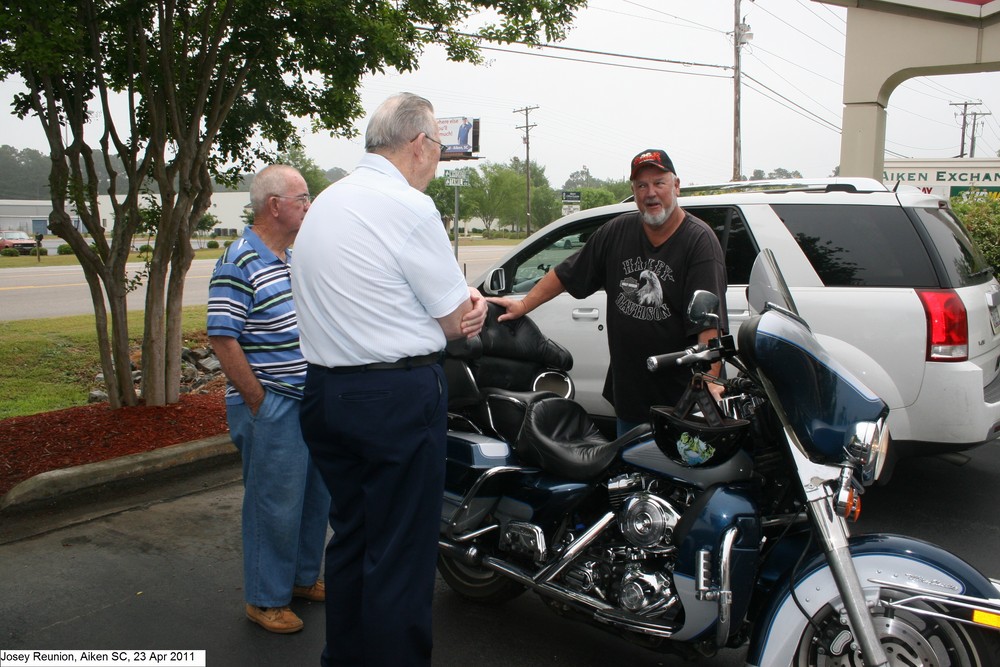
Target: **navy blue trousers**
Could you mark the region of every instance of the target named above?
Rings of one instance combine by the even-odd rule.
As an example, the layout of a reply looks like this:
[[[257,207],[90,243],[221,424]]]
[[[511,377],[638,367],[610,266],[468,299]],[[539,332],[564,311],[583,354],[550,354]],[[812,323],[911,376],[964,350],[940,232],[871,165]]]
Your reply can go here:
[[[324,667],[430,667],[432,642],[431,613],[444,481],[447,417],[446,382],[441,365],[340,374],[310,364],[301,411],[302,430],[313,459],[331,493],[330,524],[335,534],[326,548],[326,643],[321,662]]]

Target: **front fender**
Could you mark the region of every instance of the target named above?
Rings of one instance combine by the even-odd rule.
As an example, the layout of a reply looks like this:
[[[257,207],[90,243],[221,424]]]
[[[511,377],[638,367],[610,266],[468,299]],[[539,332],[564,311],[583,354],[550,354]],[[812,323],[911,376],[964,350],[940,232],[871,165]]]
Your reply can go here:
[[[997,599],[999,591],[986,577],[960,558],[932,544],[904,536],[872,534],[851,538],[849,548],[862,585],[870,601],[876,600],[879,588],[870,582],[874,580],[890,581],[927,591]],[[780,568],[785,572],[775,586],[766,593],[769,602],[755,621],[747,658],[747,667],[756,667],[792,664],[797,647],[808,621],[791,596],[792,585],[791,574],[794,562],[765,563],[763,570]],[[840,596],[824,554],[813,554],[797,571],[793,580],[796,598],[811,618],[826,605],[839,603]],[[787,553],[780,557],[787,560]]]

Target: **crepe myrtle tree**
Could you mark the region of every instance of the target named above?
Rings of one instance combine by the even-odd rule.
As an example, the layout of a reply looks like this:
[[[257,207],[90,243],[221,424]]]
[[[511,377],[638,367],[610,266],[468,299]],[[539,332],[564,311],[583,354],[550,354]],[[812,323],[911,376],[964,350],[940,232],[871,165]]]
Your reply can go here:
[[[130,373],[125,266],[132,240],[141,222],[140,204],[145,192],[155,191],[159,209],[147,282],[142,349],[143,397],[149,406],[177,402],[180,393],[182,287],[193,256],[190,240],[198,221],[209,208],[214,181],[225,186],[273,159],[275,153],[300,144],[294,120],[309,117],[315,127],[340,136],[355,136],[354,120],[364,115],[358,86],[363,75],[393,68],[402,72],[416,69],[425,46],[440,43],[450,60],[479,62],[479,39],[465,33],[467,19],[480,12],[488,18],[478,37],[495,41],[539,43],[559,40],[585,0],[142,0],[5,0],[0,19],[0,79],[19,78],[24,86],[11,102],[14,115],[37,118],[49,142],[50,229],[69,244],[83,267],[93,302],[101,362],[112,408],[138,403]],[[99,189],[98,160],[113,177]],[[110,195],[110,212],[98,209],[98,193]],[[100,221],[113,221],[109,239]],[[74,213],[83,229],[72,226]]]

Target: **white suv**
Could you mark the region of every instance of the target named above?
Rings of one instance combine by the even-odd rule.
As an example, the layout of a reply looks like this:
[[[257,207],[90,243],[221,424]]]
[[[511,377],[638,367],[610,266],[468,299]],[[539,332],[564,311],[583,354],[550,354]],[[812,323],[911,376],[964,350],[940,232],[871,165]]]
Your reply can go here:
[[[733,334],[748,316],[746,290],[750,268],[760,249],[773,250],[800,312],[829,351],[891,406],[890,427],[898,453],[927,454],[967,449],[1000,438],[1000,289],[990,267],[943,199],[916,191],[892,192],[873,179],[825,179],[716,185],[713,193],[689,197],[683,189],[679,205],[715,229],[726,256],[729,287],[726,295],[730,328]],[[562,294],[529,314],[544,333],[571,351],[577,400],[604,425],[615,411],[601,396],[608,364],[604,291],[581,300]],[[635,209],[633,202],[580,211],[548,225],[520,244],[475,282],[485,294],[515,296],[526,293],[547,270],[578,249],[595,229],[615,216]]]

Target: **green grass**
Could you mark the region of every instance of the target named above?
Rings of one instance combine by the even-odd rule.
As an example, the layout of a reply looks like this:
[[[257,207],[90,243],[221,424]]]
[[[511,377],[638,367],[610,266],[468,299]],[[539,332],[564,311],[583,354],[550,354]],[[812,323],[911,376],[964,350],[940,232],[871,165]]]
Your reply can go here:
[[[104,387],[93,379],[100,371],[100,362],[96,344],[96,334],[93,314],[66,317],[0,322],[0,419],[61,409],[86,404],[89,390]],[[205,329],[206,305],[184,307],[183,329],[186,338],[202,335]],[[135,347],[142,338],[143,311],[131,311],[129,315],[129,333]]]
[[[32,256],[26,256],[10,257],[0,256],[0,268],[26,268],[40,266],[79,266],[79,261],[75,255],[58,255],[50,248],[50,254],[41,256],[40,261],[38,257]],[[216,249],[196,249],[194,259],[217,259],[225,249],[221,247]],[[129,258],[129,262],[141,262],[145,260],[146,256],[133,251]]]

